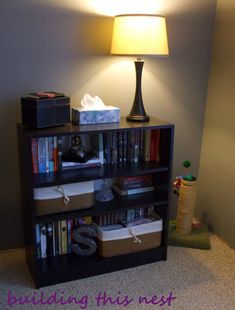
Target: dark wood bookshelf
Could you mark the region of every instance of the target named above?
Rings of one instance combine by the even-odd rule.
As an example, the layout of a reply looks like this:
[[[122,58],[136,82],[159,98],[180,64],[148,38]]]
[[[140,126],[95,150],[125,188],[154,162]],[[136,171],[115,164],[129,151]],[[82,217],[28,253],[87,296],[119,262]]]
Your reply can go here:
[[[20,171],[22,204],[23,212],[26,258],[37,288],[58,283],[110,272],[167,259],[169,208],[169,199],[171,188],[171,178],[173,151],[174,127],[171,123],[151,117],[150,122],[144,123],[127,122],[123,117],[119,123],[78,126],[70,124],[51,128],[39,129],[33,129],[17,124]],[[85,216],[96,216],[119,212],[130,209],[146,208],[155,206],[155,210],[163,219],[163,229],[161,233],[161,243],[160,247],[125,255],[121,255],[108,258],[103,258],[96,254],[85,257],[79,256],[73,253],[40,259],[37,258],[36,247],[36,224],[77,218]],[[140,161],[136,164],[114,165],[102,165],[97,167],[62,170],[58,172],[33,174],[32,169],[32,161],[31,144],[32,138],[55,136],[64,136],[78,134],[104,133],[108,131],[115,132],[122,131],[149,130],[152,129],[160,129],[160,162],[148,161]],[[120,176],[128,176],[147,175],[152,174],[155,190],[152,192],[135,194],[123,197],[114,192],[114,198],[111,202],[101,203],[95,200],[94,207],[80,210],[37,216],[35,210],[33,190],[37,188],[109,178]]]

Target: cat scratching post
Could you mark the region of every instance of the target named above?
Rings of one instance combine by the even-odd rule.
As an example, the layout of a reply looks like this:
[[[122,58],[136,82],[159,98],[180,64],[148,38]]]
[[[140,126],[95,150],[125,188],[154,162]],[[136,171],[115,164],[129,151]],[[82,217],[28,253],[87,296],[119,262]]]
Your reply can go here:
[[[180,233],[186,234],[190,234],[192,229],[192,222],[196,199],[196,184],[197,184],[196,180],[188,181],[182,179],[179,192],[178,208],[177,212],[176,223],[176,231]]]

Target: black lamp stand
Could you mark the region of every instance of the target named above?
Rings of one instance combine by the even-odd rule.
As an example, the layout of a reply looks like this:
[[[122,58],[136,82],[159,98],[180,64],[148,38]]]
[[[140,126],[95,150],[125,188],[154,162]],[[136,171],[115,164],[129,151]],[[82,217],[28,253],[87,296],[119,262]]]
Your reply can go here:
[[[126,117],[127,121],[138,122],[147,122],[149,121],[149,117],[146,113],[144,107],[142,97],[141,83],[142,75],[142,71],[144,63],[144,61],[139,59],[138,58],[135,62],[136,76],[136,89],[135,96],[132,108],[130,114]]]

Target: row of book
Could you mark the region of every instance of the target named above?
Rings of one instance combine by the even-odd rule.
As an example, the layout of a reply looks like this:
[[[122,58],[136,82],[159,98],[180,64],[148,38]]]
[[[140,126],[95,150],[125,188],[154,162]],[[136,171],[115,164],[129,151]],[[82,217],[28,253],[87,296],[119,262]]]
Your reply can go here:
[[[153,210],[153,207],[150,207],[146,209],[144,208],[135,209],[131,209],[124,211],[123,211],[116,213],[107,214],[100,216],[96,216],[94,219],[94,221],[98,226],[113,225],[120,223],[124,223],[135,220],[135,219],[142,218],[145,216],[149,216]]]
[[[153,130],[142,130],[128,131],[112,132],[108,132],[104,133],[103,138],[104,159],[104,163],[109,164],[115,164],[136,163],[141,160],[148,161],[160,161],[160,129],[155,129]]]
[[[32,162],[32,166],[33,174],[42,173],[57,172],[59,169],[62,154],[61,151],[61,140],[56,137],[51,136],[53,137],[48,137],[32,138],[31,144]]]
[[[32,138],[31,144],[32,160],[32,168],[33,174],[55,172],[62,169],[68,169],[92,167],[104,164],[108,165],[113,164],[118,165],[128,163],[136,163],[140,161],[160,161],[160,129],[155,129],[153,130],[121,131],[117,132],[94,133],[86,135],[80,135],[85,145],[85,151],[92,154],[86,162],[80,163],[77,161],[71,161],[68,159],[69,147],[72,145],[68,145],[66,151],[64,145],[65,137],[48,137]],[[71,140],[71,135],[65,138]]]
[[[80,225],[88,224],[92,223],[91,217],[79,217],[81,218],[57,221],[53,221],[49,223],[36,224],[36,244],[37,258],[44,258],[52,256],[56,256],[71,253],[71,246],[73,230]]]
[[[38,259],[67,254],[71,253],[71,245],[73,242],[73,232],[79,225],[90,224],[94,223],[99,226],[114,225],[120,223],[124,224],[136,220],[145,218],[146,216],[150,216],[153,211],[154,207],[150,207],[148,208],[132,209],[116,213],[97,216],[93,218],[89,216],[74,219],[70,219],[58,221],[54,221],[47,223],[36,224],[36,251]]]

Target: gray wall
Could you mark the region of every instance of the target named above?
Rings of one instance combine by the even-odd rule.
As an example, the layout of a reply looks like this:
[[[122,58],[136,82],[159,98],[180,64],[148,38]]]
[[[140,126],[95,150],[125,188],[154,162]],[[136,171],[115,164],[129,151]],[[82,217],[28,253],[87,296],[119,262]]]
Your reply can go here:
[[[212,61],[210,74],[208,95],[201,159],[197,209],[197,213],[208,223],[215,233],[228,242],[231,246],[235,248],[235,227],[234,223],[235,215],[235,140],[235,39],[235,4],[234,0],[218,0],[212,53]]]
[[[135,81],[135,76],[132,58],[113,57],[109,55],[113,19],[109,17],[86,14],[82,11],[63,8],[63,1],[57,0],[60,5],[56,7],[56,0],[51,1],[36,0],[32,1],[22,0],[13,1],[3,0],[1,4],[0,17],[0,60],[1,64],[0,85],[0,139],[1,143],[0,162],[0,195],[1,199],[0,216],[0,249],[4,249],[22,246],[23,241],[17,153],[16,123],[20,121],[20,97],[30,91],[43,90],[52,90],[64,92],[71,97],[72,106],[78,105],[83,95],[87,92],[93,95],[99,95],[105,103],[119,106],[124,117],[129,111],[133,100]],[[175,123],[176,129],[174,156],[174,176],[182,173],[181,163],[186,159],[193,161],[192,173],[198,175],[199,160],[207,86],[210,49],[216,0],[176,0],[156,12],[167,16],[169,43],[171,54],[169,58],[146,58],[143,76],[143,94],[146,111],[151,115],[160,117]],[[172,200],[172,215],[175,214],[176,200],[175,196]],[[75,1],[81,4],[85,1]]]

